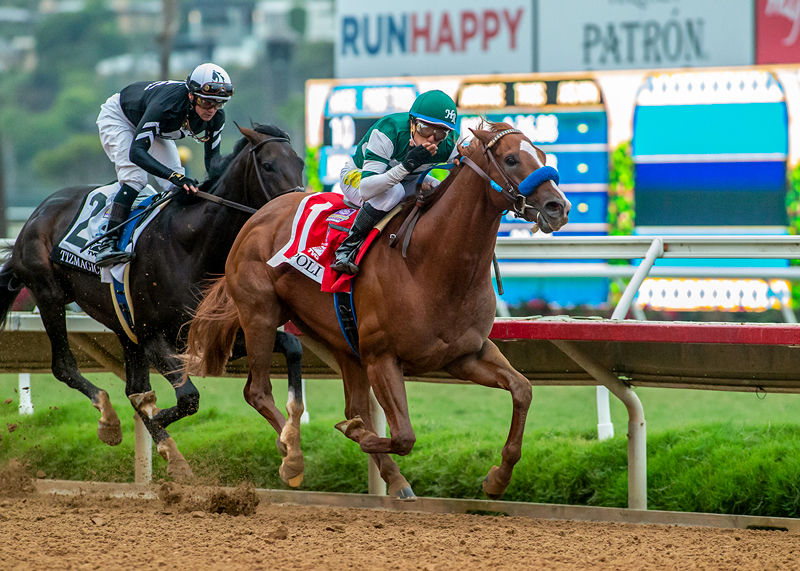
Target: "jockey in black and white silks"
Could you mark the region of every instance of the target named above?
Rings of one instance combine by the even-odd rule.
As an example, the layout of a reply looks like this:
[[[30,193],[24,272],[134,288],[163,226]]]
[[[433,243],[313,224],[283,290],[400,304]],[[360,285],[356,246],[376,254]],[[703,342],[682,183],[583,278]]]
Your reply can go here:
[[[110,98],[102,106],[97,121],[102,145],[107,155],[114,163],[121,188],[114,198],[109,217],[108,228],[115,227],[127,219],[134,201],[147,182],[147,174],[152,174],[164,189],[173,184],[190,192],[197,192],[197,181],[187,177],[181,163],[175,140],[189,136],[204,144],[205,168],[209,170],[213,161],[220,156],[219,144],[226,119],[222,108],[233,94],[233,87],[226,71],[215,64],[206,63],[199,66],[183,81],[135,82]],[[134,255],[119,249],[117,242],[119,233],[108,234],[100,243],[96,264],[101,267],[128,262]]]

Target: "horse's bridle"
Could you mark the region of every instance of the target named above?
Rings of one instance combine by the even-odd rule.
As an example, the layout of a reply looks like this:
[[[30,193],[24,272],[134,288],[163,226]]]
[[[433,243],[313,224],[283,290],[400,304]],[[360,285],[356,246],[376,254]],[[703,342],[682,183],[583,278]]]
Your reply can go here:
[[[263,140],[256,144],[251,143],[251,147],[248,153],[248,165],[251,158],[252,158],[257,178],[262,191],[268,198],[270,201],[278,196],[292,192],[306,190],[301,186],[297,186],[293,188],[283,190],[273,195],[268,191],[261,174],[259,167],[256,160],[256,156],[258,149],[267,143],[274,142],[285,142],[290,144],[290,140],[285,137],[274,137]]]
[[[500,193],[509,203],[513,211],[522,218],[526,219],[525,210],[536,209],[526,204],[525,200],[543,183],[548,180],[553,181],[556,185],[560,182],[558,172],[553,167],[545,166],[538,168],[518,184],[513,181],[501,167],[491,151],[492,147],[505,135],[516,133],[524,135],[519,129],[508,129],[498,133],[487,143],[480,142],[482,148],[482,152],[487,158],[488,163],[495,167],[505,182],[505,186],[502,187],[496,182],[479,166],[470,157],[462,156],[458,159],[466,164],[487,182],[492,189]],[[540,214],[537,210],[537,220]]]
[[[256,161],[256,154],[258,149],[265,144],[271,142],[283,142],[290,143],[289,139],[284,137],[274,137],[263,140],[256,144],[251,143],[251,147],[248,151],[247,163],[245,169],[246,171],[249,166],[251,157],[255,168],[257,179],[262,190],[268,201],[287,193],[292,192],[302,192],[306,189],[301,186],[283,190],[273,195],[267,189],[262,177]],[[194,196],[219,204],[237,209],[252,214],[258,211],[257,209],[232,201],[223,198],[213,194],[202,191],[197,191]],[[214,186],[216,187],[221,181],[221,177]]]

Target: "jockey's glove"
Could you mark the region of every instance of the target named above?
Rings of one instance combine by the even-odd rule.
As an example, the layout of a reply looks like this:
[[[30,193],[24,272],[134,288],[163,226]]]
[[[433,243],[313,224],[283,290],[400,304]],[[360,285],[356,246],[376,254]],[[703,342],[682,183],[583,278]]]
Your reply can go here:
[[[413,147],[407,152],[406,156],[402,162],[403,167],[410,173],[414,171],[419,167],[431,161],[432,156],[429,150],[425,147],[421,145]]]
[[[174,171],[168,178],[171,183],[180,188],[183,188],[185,185],[197,187],[199,183],[195,180]]]

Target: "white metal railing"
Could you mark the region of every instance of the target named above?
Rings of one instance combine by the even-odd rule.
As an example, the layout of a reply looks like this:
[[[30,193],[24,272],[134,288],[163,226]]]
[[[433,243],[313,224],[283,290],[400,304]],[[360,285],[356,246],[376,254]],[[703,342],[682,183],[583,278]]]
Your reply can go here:
[[[498,238],[495,252],[500,264],[501,275],[532,277],[603,277],[618,278],[629,277],[630,281],[612,314],[611,319],[624,319],[645,278],[652,273],[656,277],[730,277],[800,279],[800,267],[756,267],[746,268],[686,267],[653,267],[656,259],[800,259],[800,236],[750,235],[723,235],[701,236],[685,235],[663,236],[618,236],[566,237]],[[610,418],[609,391],[605,386],[597,385],[598,435],[601,440],[613,437],[614,431]],[[578,264],[502,263],[503,260],[529,260],[533,259],[604,259],[643,260],[638,266],[582,263]],[[787,321],[795,322],[794,314],[782,304],[783,315]],[[506,304],[499,298],[498,308],[501,314],[508,313]]]
[[[701,267],[652,267],[658,258],[713,258],[800,259],[800,236],[735,236],[588,237],[498,238],[496,253],[501,263],[501,274],[530,277],[588,277],[631,278],[610,319],[624,319],[641,284],[648,275],[676,277],[746,277],[800,279],[800,268],[787,267],[729,268]],[[151,441],[143,426],[137,426],[137,480],[150,478]],[[608,399],[608,390],[605,385],[597,385],[598,431],[601,439],[613,436]],[[535,259],[554,260],[579,259],[642,259],[638,266],[583,263],[578,264],[502,262],[506,260],[531,260]],[[644,416],[634,392],[614,391],[636,415],[629,424],[629,432],[644,431]],[[22,316],[11,314],[8,329],[23,331],[42,330],[38,315]],[[86,316],[73,315],[68,318],[70,333],[85,331],[109,331]],[[600,382],[614,386],[619,383],[615,376],[592,371],[591,363],[586,364],[577,353],[575,359]],[[375,400],[372,404],[375,423],[381,436],[385,436],[385,416]],[[370,475],[370,493],[386,493],[380,486],[382,482],[375,472]],[[642,459],[645,453],[634,446],[633,456]],[[646,505],[646,497],[636,496],[634,504]],[[639,468],[636,473],[640,480],[645,471]],[[641,436],[630,440],[640,443],[644,440]],[[13,240],[4,240],[0,245],[13,244]]]

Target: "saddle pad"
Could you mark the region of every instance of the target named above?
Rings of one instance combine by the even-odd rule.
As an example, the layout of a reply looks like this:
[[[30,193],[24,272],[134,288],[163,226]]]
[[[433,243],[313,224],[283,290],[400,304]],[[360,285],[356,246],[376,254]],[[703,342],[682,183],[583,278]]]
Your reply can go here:
[[[92,191],[85,197],[75,218],[61,239],[53,249],[51,256],[52,261],[101,276],[101,270],[95,264],[99,243],[81,252],[82,248],[91,240],[105,232],[113,198],[120,188],[119,182],[115,182]],[[130,223],[123,230],[123,235],[133,236],[124,250],[131,252],[142,231],[161,209],[157,208],[146,215]],[[133,206],[132,213],[150,203],[157,192],[148,184],[139,194]],[[112,276],[118,273],[117,279],[123,282],[122,269],[127,264],[120,264],[109,269]],[[103,279],[104,283],[111,279]]]
[[[336,249],[346,237],[358,210],[345,204],[342,195],[335,193],[317,193],[309,196],[300,203],[294,218],[289,242],[268,261],[268,265],[275,268],[282,263],[287,263],[308,277],[321,284],[321,290],[327,292],[350,292],[350,282],[354,276],[334,272],[328,267],[334,258]],[[378,235],[385,222],[400,210],[398,206],[371,231],[356,257],[356,263],[360,262],[370,245]]]

